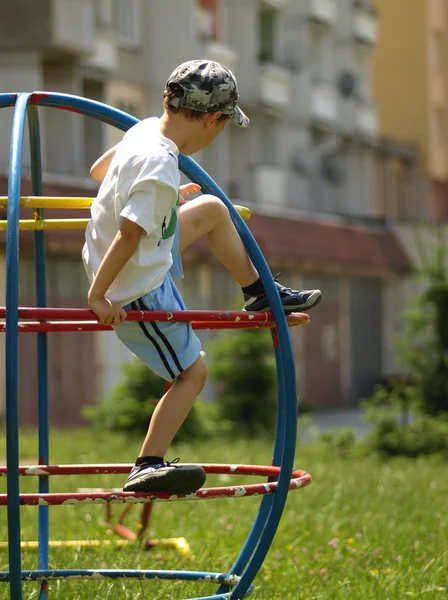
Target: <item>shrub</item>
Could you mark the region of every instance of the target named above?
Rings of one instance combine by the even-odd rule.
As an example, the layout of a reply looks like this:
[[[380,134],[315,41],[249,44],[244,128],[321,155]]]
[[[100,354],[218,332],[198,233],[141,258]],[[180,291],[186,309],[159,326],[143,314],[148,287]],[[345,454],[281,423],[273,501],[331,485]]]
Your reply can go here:
[[[352,455],[356,445],[356,437],[352,428],[348,427],[343,427],[332,430],[323,432],[319,435],[319,441],[323,443],[326,449],[330,451],[332,456],[337,455],[344,458],[348,458]]]
[[[121,432],[142,437],[146,434],[149,422],[157,402],[165,392],[166,382],[139,360],[130,363],[126,363],[123,368],[123,379],[115,385],[108,398],[93,406],[84,406],[83,413],[86,419],[99,429],[114,432]],[[197,438],[210,438],[216,431],[216,411],[213,406],[197,400],[176,436],[174,441],[187,441]]]
[[[210,374],[217,386],[217,396],[216,400],[221,419],[232,422],[232,431],[239,434],[256,435],[272,431],[276,424],[277,407],[276,392],[276,369],[271,337],[269,331],[248,329],[223,333],[212,342],[210,349]]]
[[[442,453],[448,457],[448,421],[443,417],[432,417],[428,415],[420,415],[410,425],[402,426],[393,414],[383,412],[377,419],[376,427],[367,438],[366,443],[367,448],[377,451],[381,454],[392,456],[403,455],[409,457]]]
[[[421,412],[420,408],[418,388],[396,379],[390,381],[388,385],[378,386],[372,398],[364,403],[366,420],[373,424],[373,429],[367,436],[364,447],[369,451],[376,451],[382,454],[390,456],[403,455],[411,457],[436,453],[448,453],[448,418],[444,416],[434,417]]]

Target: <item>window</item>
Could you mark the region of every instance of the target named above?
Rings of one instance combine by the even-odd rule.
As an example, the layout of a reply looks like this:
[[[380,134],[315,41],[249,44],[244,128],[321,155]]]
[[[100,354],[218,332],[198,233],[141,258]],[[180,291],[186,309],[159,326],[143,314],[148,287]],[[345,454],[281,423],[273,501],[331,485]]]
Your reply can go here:
[[[370,57],[361,51],[359,50],[355,52],[355,59],[357,83],[357,91],[359,99],[364,100],[368,100],[370,96],[370,67],[369,65]]]
[[[102,122],[96,119],[84,118],[83,122],[84,136],[84,162],[87,172],[103,151],[104,138],[103,138],[104,126]],[[101,81],[97,81],[92,79],[84,79],[83,84],[83,96],[100,102],[104,102],[104,85]]]
[[[447,116],[447,112],[445,108],[435,108],[432,112],[432,129],[433,139],[434,143],[438,146],[445,146],[446,142],[446,134],[448,122]]]
[[[334,48],[332,38],[324,28],[312,27],[310,31],[311,47],[310,65],[312,69],[315,80],[333,81],[336,75],[335,58]]]
[[[110,105],[131,115],[139,119],[145,118],[148,113],[146,87],[132,84],[116,79],[107,84],[105,95],[105,102]],[[114,127],[109,127],[106,133],[106,148],[113,146],[121,140],[123,136],[123,132]]]
[[[220,40],[222,37],[221,27],[222,25],[221,0],[198,0],[197,4],[198,14],[198,33],[201,41]]]
[[[445,52],[444,43],[444,37],[440,33],[436,32],[431,35],[430,40],[430,67],[435,70],[440,71],[444,70],[445,63],[444,56]]]
[[[273,117],[265,115],[263,118],[261,148],[261,160],[263,165],[275,166],[278,160],[276,144],[278,128],[278,121]]]
[[[116,105],[116,108],[133,116],[137,118],[141,118],[142,116],[140,113],[140,107],[138,102],[134,102],[130,100],[119,100]]]
[[[113,26],[113,19],[112,0],[96,0],[96,6],[95,4],[96,12],[96,21],[99,28],[104,29],[111,29]]]
[[[119,42],[123,45],[129,47],[135,47],[140,45],[141,41],[140,31],[141,15],[141,0],[117,0],[117,25]]]
[[[273,8],[262,4],[259,15],[259,57],[262,62],[273,62],[276,57],[276,41],[277,19],[277,11]]]

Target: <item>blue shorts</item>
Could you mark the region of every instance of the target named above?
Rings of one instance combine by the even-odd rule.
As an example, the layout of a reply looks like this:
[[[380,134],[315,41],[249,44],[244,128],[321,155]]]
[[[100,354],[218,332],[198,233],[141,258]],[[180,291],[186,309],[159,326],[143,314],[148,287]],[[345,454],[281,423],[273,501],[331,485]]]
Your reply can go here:
[[[168,381],[172,381],[181,373],[193,364],[200,355],[201,343],[193,331],[190,323],[178,322],[137,322],[125,321],[114,329],[119,338],[129,349],[133,353],[155,372]],[[125,306],[125,310],[186,310],[181,296],[175,285],[170,273],[168,273],[162,285],[134,302]]]

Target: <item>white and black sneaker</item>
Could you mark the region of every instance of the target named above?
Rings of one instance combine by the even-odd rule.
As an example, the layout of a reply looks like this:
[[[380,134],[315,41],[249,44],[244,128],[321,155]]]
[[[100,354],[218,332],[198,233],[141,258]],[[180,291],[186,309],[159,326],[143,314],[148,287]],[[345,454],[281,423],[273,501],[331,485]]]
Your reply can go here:
[[[274,281],[278,291],[284,310],[285,314],[290,314],[298,311],[300,312],[309,310],[321,302],[322,296],[321,291],[317,289],[311,290],[293,290],[281,285],[275,277]],[[257,297],[252,297],[245,294],[244,297],[245,303],[243,309],[245,311],[268,311],[271,309],[267,295],[265,293]]]
[[[198,465],[189,465],[178,464],[179,460],[178,458],[170,462],[166,462],[159,464],[144,464],[136,465],[132,468],[127,481],[123,488],[124,492],[164,492],[179,495],[184,495],[193,493],[202,487],[206,479],[206,474],[203,468]]]

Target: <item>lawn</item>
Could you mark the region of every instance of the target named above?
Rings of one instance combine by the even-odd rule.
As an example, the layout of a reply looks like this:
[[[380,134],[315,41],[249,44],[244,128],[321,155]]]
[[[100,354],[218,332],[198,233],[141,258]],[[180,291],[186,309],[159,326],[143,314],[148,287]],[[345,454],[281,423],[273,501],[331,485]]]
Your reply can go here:
[[[308,487],[290,494],[274,543],[255,582],[254,599],[273,600],[327,599],[380,600],[448,598],[448,487],[447,464],[440,458],[379,460],[375,457],[351,459],[339,458],[319,444],[298,447],[295,466],[311,472],[314,482]],[[106,568],[185,569],[226,572],[239,552],[258,510],[260,498],[156,504],[151,537],[185,536],[190,543],[194,559],[183,558],[173,550],[147,552],[134,545],[119,549],[105,546],[95,549],[51,549],[50,568]],[[63,581],[50,584],[50,598],[65,600],[85,599],[176,600],[215,593],[217,587],[210,584],[155,582]],[[51,453],[53,463],[132,462],[140,440],[132,442],[118,436],[104,437],[85,430],[73,432],[52,432]],[[216,442],[174,447],[169,459],[179,455],[185,461],[270,464],[271,443],[263,440]],[[104,525],[104,506],[50,507],[50,539],[112,539]],[[73,476],[51,478],[51,491],[68,491],[83,487],[120,487],[123,476]],[[37,507],[22,507],[21,514],[24,541],[37,538]],[[35,463],[37,439],[33,432],[21,435],[20,451],[23,464]],[[37,552],[23,551],[23,569],[36,568]],[[24,584],[24,599],[38,598],[38,584]],[[22,478],[22,492],[36,491],[35,478]],[[0,519],[0,540],[7,540],[6,508]],[[1,550],[1,570],[7,570],[7,551]],[[0,586],[0,599],[9,598],[8,585]],[[216,476],[208,478],[211,485],[222,484]],[[134,508],[130,523],[138,518],[139,508]],[[240,483],[242,478],[234,477],[231,483]],[[2,437],[2,454],[6,445]]]

